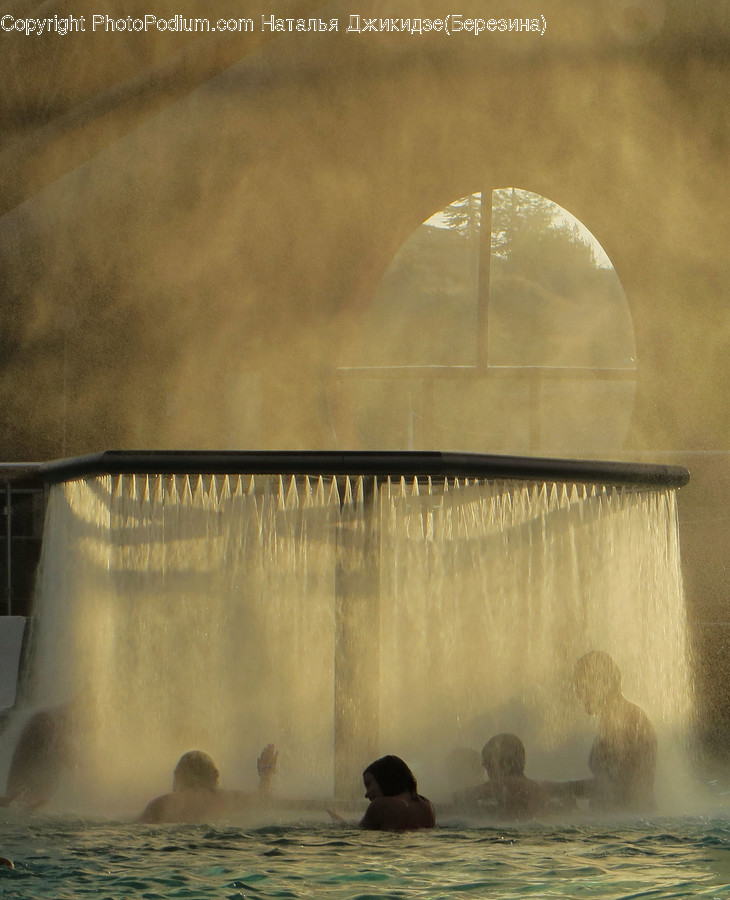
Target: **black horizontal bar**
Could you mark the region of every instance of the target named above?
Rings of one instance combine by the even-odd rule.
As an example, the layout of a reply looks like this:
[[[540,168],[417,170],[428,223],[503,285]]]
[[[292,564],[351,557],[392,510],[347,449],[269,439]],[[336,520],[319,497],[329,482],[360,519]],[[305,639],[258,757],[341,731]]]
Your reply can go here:
[[[681,466],[645,464],[628,462],[541,458],[461,453],[417,451],[112,451],[44,463],[35,474],[47,484],[106,474],[221,474],[362,475],[380,477],[458,477],[636,485],[658,488],[683,486],[689,481],[689,471]]]

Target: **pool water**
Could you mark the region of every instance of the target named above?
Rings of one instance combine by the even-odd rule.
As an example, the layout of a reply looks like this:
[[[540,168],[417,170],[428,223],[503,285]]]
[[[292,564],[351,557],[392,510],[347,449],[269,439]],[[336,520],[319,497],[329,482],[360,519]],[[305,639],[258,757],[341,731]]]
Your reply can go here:
[[[228,898],[232,900],[275,898],[339,898],[343,900],[475,898],[559,897],[564,898],[730,898],[730,818],[686,817],[577,823],[569,826],[477,827],[440,826],[427,832],[397,834],[370,832],[315,822],[260,827],[204,826],[149,826],[136,824],[36,817],[24,820],[5,818],[0,825],[0,853],[14,860],[15,869],[0,868],[0,895],[4,898],[187,898]]]

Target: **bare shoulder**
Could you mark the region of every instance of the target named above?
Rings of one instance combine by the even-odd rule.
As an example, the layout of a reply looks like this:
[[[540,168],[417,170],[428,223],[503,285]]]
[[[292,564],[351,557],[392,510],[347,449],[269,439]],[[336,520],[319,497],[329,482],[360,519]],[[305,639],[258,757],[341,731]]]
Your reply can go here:
[[[433,805],[428,799],[419,795],[415,798],[399,796],[378,797],[372,800],[360,824],[364,829],[399,830],[410,830],[435,827],[435,814]]]
[[[483,782],[471,787],[463,789],[454,793],[453,800],[456,805],[468,807],[473,806],[477,807],[487,801],[493,800],[495,796],[494,787],[490,782]]]
[[[393,798],[389,797],[379,797],[371,800],[360,824],[362,828],[375,830],[389,827],[388,822],[390,822],[394,815],[393,802]]]
[[[157,797],[150,801],[140,816],[139,821],[143,823],[151,824],[155,824],[167,821],[168,812],[173,796],[172,794],[166,794]]]
[[[195,824],[213,821],[225,816],[229,812],[225,797],[216,791],[193,789],[194,790],[174,791],[156,798],[149,803],[139,820],[144,823],[155,824],[165,824],[182,823]]]
[[[436,823],[436,818],[435,809],[432,802],[427,798],[419,795],[419,800],[422,805],[422,814],[423,824],[419,827],[434,827]]]

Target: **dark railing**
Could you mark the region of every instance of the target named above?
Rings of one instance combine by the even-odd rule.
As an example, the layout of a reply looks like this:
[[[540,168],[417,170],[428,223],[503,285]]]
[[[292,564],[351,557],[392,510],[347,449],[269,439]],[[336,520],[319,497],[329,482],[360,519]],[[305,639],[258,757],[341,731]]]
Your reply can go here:
[[[456,477],[529,480],[630,485],[651,488],[678,488],[689,482],[689,472],[685,467],[627,462],[504,456],[482,454],[417,451],[175,451],[111,451],[41,464],[27,474],[45,484],[109,474],[279,474],[304,475],[362,475],[380,477]]]

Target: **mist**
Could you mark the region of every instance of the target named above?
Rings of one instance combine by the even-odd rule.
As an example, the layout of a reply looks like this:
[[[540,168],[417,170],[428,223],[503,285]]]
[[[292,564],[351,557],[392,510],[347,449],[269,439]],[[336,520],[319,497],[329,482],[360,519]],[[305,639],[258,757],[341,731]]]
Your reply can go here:
[[[470,34],[347,33],[350,15],[406,18],[443,16],[432,2],[392,4],[382,0],[360,10],[336,3],[324,8],[221,6],[221,15],[252,16],[256,32],[230,35],[167,33],[0,34],[7,88],[2,106],[0,256],[3,289],[0,376],[3,456],[7,460],[39,460],[112,448],[319,449],[435,449],[672,461],[690,465],[692,480],[680,498],[684,566],[711,731],[720,745],[726,725],[723,631],[708,636],[707,624],[724,620],[730,580],[726,566],[730,355],[728,285],[728,4],[632,0],[610,6],[595,2],[468,4],[462,16],[529,18],[545,14],[546,31]],[[532,433],[515,421],[515,401],[501,380],[444,378],[427,408],[449,412],[429,423],[414,416],[414,391],[422,391],[422,378],[391,378],[378,388],[377,427],[371,426],[374,394],[367,380],[343,384],[341,369],[357,365],[363,322],[396,255],[424,221],[460,198],[511,186],[556,202],[589,229],[608,256],[624,291],[635,342],[635,379],[621,406],[622,428],[605,428],[616,416],[616,401],[596,394],[596,374],[582,373],[562,393],[546,380],[524,403],[550,425]],[[463,329],[431,333],[425,316],[401,315],[402,357],[418,344],[435,343],[446,366],[463,357]],[[339,20],[338,32],[271,32],[259,24],[269,15]],[[62,15],[59,4],[5,3],[0,9],[16,17]],[[73,14],[137,15],[148,10],[80,2]],[[192,3],[162,4],[157,14],[207,15]],[[577,332],[573,359],[585,359],[584,333]]]

